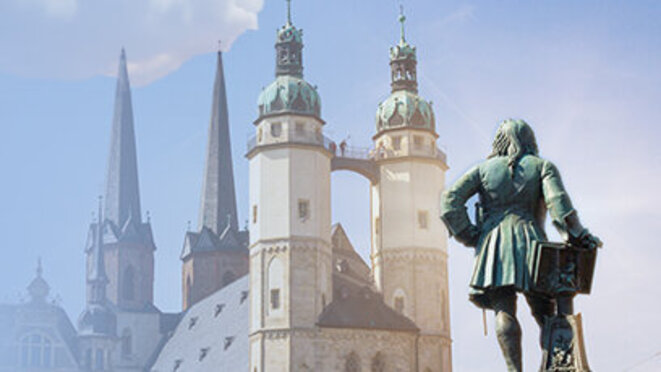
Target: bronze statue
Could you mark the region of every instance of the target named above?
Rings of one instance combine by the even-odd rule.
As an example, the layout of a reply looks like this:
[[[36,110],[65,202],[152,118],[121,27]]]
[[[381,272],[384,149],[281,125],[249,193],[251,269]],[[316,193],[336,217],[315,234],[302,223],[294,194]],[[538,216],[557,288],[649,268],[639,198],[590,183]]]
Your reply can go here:
[[[548,210],[554,224],[567,242],[567,247],[579,247],[586,251],[593,250],[602,243],[582,226],[561,181],[557,168],[550,162],[538,156],[538,149],[532,128],[522,120],[507,119],[501,123],[493,143],[493,150],[486,160],[471,169],[444,193],[441,203],[441,217],[453,238],[467,246],[476,248],[473,274],[470,283],[470,300],[480,308],[494,310],[496,318],[496,335],[507,364],[508,371],[522,371],[521,344],[521,330],[516,317],[517,292],[524,294],[536,321],[542,330],[554,316],[572,314],[572,299],[576,291],[575,287],[546,291],[537,284],[551,276],[539,272],[540,262],[546,237],[543,224]],[[476,206],[476,222],[470,221],[465,204],[476,193],[480,199]],[[577,274],[574,267],[566,268],[569,274]]]

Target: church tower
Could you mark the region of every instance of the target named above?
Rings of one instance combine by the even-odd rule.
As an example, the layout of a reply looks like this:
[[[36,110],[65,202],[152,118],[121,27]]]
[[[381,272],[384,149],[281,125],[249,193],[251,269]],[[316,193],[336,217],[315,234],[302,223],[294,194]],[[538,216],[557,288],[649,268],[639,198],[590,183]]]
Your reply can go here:
[[[182,265],[182,306],[185,310],[195,303],[248,273],[248,232],[238,228],[236,199],[231,151],[228,112],[222,54],[219,50],[217,57],[216,75],[213,92],[211,117],[208,135],[207,154],[199,216],[199,232],[187,232],[184,245],[181,255]]]
[[[121,310],[144,311],[153,309],[154,254],[155,246],[153,241],[150,223],[142,221],[139,191],[135,137],[130,88],[125,51],[122,49],[119,66],[107,172],[105,203],[105,220],[101,221],[107,232],[104,237],[104,259],[108,282],[107,291],[108,300]],[[88,267],[93,257],[93,240],[89,239],[86,251],[88,258]]]
[[[324,306],[332,301],[330,221],[330,166],[331,154],[326,147],[322,129],[325,124],[320,115],[320,99],[316,89],[303,79],[302,48],[302,31],[292,24],[289,0],[286,25],[277,30],[276,49],[276,79],[261,92],[258,101],[259,116],[254,122],[256,134],[249,144],[247,156],[249,160],[250,240],[250,372],[309,370],[315,369],[313,348],[316,322]]]
[[[391,95],[379,105],[376,116],[375,157],[381,182],[372,185],[372,255],[374,279],[387,304],[408,317],[420,328],[419,360],[420,370],[451,371],[451,365],[447,261],[447,233],[438,215],[439,198],[444,187],[446,166],[445,155],[436,145],[435,119],[431,104],[418,95],[417,66],[416,48],[408,43],[405,37],[405,16],[400,13],[401,33],[399,43],[390,49],[391,83]]]
[[[86,308],[80,316],[78,322],[78,329],[80,357],[80,365],[87,371],[109,371],[113,370],[112,357],[113,349],[117,338],[116,333],[117,319],[116,315],[109,305],[107,297],[107,287],[109,283],[104,256],[104,243],[105,227],[102,209],[101,197],[99,201],[98,216],[96,223],[92,224],[90,231],[92,243],[88,257],[88,263],[86,272],[87,294]]]

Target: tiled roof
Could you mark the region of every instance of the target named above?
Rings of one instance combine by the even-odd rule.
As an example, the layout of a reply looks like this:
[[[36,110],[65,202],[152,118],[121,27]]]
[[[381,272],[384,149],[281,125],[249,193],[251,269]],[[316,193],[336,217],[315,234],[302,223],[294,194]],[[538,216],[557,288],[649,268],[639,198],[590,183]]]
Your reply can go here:
[[[149,371],[155,372],[214,371],[240,371],[248,369],[249,361],[249,344],[248,340],[249,318],[249,303],[246,299],[249,285],[249,276],[246,275],[192,306],[183,316],[172,335],[162,348],[155,362]]]
[[[419,332],[418,328],[413,321],[385,304],[380,294],[375,292],[367,286],[360,286],[351,281],[334,274],[333,280],[334,290],[333,300],[321,313],[317,322],[319,327],[341,328],[377,329],[398,331]]]

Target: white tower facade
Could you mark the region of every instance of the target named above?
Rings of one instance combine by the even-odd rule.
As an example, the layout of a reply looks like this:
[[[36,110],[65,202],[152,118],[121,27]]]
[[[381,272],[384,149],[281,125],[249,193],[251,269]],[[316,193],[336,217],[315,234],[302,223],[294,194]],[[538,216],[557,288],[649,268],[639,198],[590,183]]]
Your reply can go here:
[[[320,101],[316,89],[302,79],[302,34],[288,19],[287,24],[278,30],[276,46],[277,55],[276,80],[262,91],[259,100],[259,117],[255,123],[256,134],[248,150],[250,186],[249,196],[250,204],[250,371],[292,371],[307,366],[312,370],[315,362],[313,350],[316,322],[325,305],[332,300],[330,222],[330,153],[324,145],[322,130],[324,123],[320,117]]]
[[[448,292],[447,253],[447,232],[439,217],[439,200],[444,187],[446,166],[445,155],[436,145],[435,119],[431,104],[418,96],[416,70],[416,49],[406,42],[404,35],[404,16],[401,15],[402,33],[400,42],[391,49],[392,93],[377,109],[377,133],[374,137],[375,145],[375,159],[379,176],[379,182],[371,186],[372,204],[372,259],[375,284],[383,295],[385,302],[414,321],[420,329],[420,340],[418,351],[421,371],[451,371],[451,346]]]

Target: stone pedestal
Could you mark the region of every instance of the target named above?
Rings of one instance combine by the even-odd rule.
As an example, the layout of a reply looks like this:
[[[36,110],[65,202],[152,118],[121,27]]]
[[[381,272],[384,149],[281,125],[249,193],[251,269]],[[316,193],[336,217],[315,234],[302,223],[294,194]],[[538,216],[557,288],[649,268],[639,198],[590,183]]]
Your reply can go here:
[[[543,338],[543,351],[542,364],[540,372],[590,372],[591,370],[588,365],[584,344],[583,337],[581,314],[574,315],[561,315],[547,318],[544,329]]]

